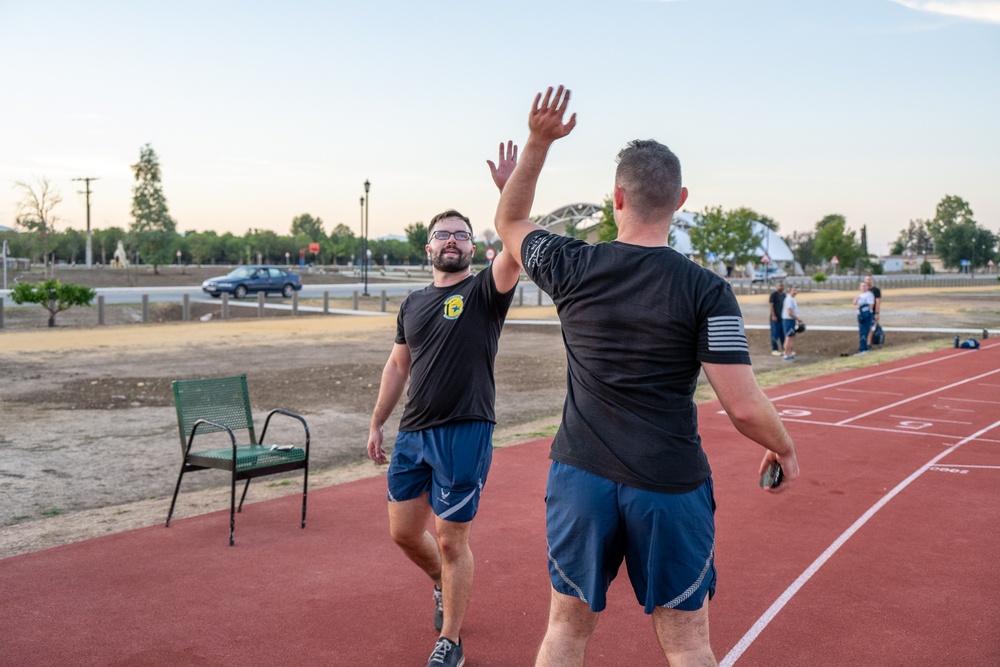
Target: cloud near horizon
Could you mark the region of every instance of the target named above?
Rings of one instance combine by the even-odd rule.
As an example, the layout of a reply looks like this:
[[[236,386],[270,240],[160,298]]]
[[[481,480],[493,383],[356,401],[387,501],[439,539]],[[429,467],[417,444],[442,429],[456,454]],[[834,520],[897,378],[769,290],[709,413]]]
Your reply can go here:
[[[911,10],[962,18],[975,21],[1000,24],[1000,0],[890,0]]]

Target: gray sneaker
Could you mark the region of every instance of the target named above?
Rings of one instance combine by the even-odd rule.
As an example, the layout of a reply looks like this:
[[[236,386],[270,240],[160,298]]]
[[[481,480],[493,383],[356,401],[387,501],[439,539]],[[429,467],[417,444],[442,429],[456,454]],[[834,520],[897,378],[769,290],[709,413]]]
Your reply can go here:
[[[461,640],[456,644],[441,636],[437,641],[426,667],[462,667],[465,663]]]
[[[434,626],[437,631],[441,631],[443,624],[443,598],[441,589],[435,586],[433,595],[435,604],[434,621]]]

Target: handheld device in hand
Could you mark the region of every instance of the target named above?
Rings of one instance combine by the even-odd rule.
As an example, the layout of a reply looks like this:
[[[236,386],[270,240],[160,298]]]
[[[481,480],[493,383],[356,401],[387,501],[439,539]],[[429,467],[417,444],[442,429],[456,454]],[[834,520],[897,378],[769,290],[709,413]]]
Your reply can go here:
[[[783,477],[781,465],[776,461],[772,461],[761,477],[760,482],[761,488],[776,488],[781,482]]]

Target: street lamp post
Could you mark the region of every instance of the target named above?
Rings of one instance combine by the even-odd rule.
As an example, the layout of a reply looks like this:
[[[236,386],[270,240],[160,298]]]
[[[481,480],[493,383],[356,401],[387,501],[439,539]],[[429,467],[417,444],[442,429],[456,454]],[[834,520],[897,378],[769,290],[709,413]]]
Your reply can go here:
[[[364,295],[368,297],[368,235],[369,231],[368,222],[368,214],[370,197],[369,193],[370,183],[366,178],[364,185],[365,197],[363,198],[364,210],[364,234],[362,259],[364,268],[363,279],[364,277]]]

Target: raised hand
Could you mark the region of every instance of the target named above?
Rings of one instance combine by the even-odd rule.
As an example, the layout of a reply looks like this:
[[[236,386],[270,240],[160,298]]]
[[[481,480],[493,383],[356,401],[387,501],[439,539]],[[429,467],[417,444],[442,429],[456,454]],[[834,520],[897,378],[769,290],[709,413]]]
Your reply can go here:
[[[570,97],[570,91],[560,85],[553,96],[553,88],[548,87],[543,99],[541,92],[536,96],[529,117],[529,128],[531,132],[531,138],[545,141],[549,143],[568,135],[576,125],[576,113],[572,114],[568,122],[562,123]]]
[[[500,191],[503,192],[504,187],[513,172],[517,162],[518,147],[512,141],[508,141],[506,148],[506,156],[503,141],[499,145],[499,154],[497,164],[490,160],[487,161],[494,182]]]

